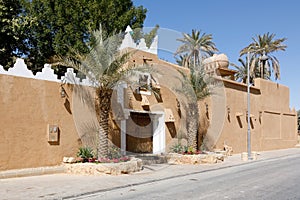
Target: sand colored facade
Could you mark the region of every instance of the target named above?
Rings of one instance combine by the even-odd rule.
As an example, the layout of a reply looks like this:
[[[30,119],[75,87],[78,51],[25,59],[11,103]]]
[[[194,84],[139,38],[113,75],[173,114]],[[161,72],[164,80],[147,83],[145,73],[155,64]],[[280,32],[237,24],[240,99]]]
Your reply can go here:
[[[261,151],[294,147],[297,143],[297,116],[296,111],[289,108],[289,88],[285,86],[269,81],[261,79],[255,79],[254,85],[250,91],[250,120],[251,142],[251,149],[254,151]],[[221,149],[225,144],[233,147],[233,150],[236,154],[247,150],[247,126],[247,88],[246,84],[237,83],[230,80],[223,80],[226,100],[224,111],[223,126],[222,130],[214,142],[211,143],[213,148]],[[207,135],[213,135],[210,128],[207,129]]]
[[[233,77],[235,71],[228,68],[228,61],[226,65],[226,55],[222,54],[206,59],[206,69],[209,73],[213,73],[215,78],[221,82],[221,86],[216,87],[213,89],[215,93],[210,97],[199,103],[201,116],[200,121],[200,133],[205,135],[204,142],[209,149],[223,149],[224,144],[233,147],[234,153],[247,152],[248,127],[247,116],[248,116],[247,103],[247,84],[236,82]],[[257,78],[250,88],[250,115],[251,151],[262,151],[294,147],[297,143],[297,115],[295,109],[290,109],[289,104],[289,88],[274,82]]]
[[[94,108],[94,92],[90,87],[68,84],[62,85],[66,93],[65,98],[61,97],[61,83],[57,82],[0,74],[1,87],[0,92],[0,170],[57,165],[61,163],[63,156],[75,156],[80,146],[87,144],[92,145],[96,142],[95,133],[99,129]],[[111,117],[112,121],[109,138],[115,146],[126,148],[128,152],[145,153],[168,152],[173,145],[179,143],[186,144],[187,132],[186,112],[190,112],[187,106],[189,99],[180,91],[183,87],[180,73],[176,70],[189,74],[188,70],[162,60],[158,59],[157,55],[141,51],[135,51],[128,64],[138,66],[143,65],[150,66],[154,69],[150,83],[159,90],[159,97],[155,96],[153,92],[149,93],[137,93],[135,89],[128,87],[124,88],[122,96],[126,117],[121,119],[113,112]],[[232,73],[226,69],[221,69],[218,78],[223,83],[221,87],[216,87],[216,95],[199,102],[200,122],[199,148],[201,135],[203,135],[207,146],[212,149],[219,149],[223,148],[224,143],[233,147],[234,153],[239,153],[247,150],[247,86],[222,76],[221,74],[232,77]],[[289,88],[276,83],[256,78],[254,85],[251,89],[251,138],[253,151],[260,151],[294,147],[297,142],[297,124],[296,111],[289,108]],[[58,127],[59,133],[58,142],[49,142],[49,124]],[[119,98],[120,94],[116,92],[115,100]],[[117,108],[116,104],[112,101],[113,109]]]
[[[208,150],[218,149],[223,149],[225,143],[233,148],[234,153],[239,153],[247,151],[247,85],[233,80],[235,71],[228,68],[228,59],[226,55],[222,54],[211,58],[207,63],[210,74],[214,73],[214,77],[221,83],[217,86],[213,87],[213,95],[206,99],[198,103],[200,116],[198,142],[198,148],[201,148],[202,142],[204,138],[205,146]],[[297,143],[297,124],[296,111],[289,108],[289,88],[274,82],[257,78],[250,90],[250,117],[251,149],[254,151],[261,151],[294,147]],[[186,113],[190,111],[187,105],[188,100],[184,97],[180,91],[181,83],[177,81],[179,76],[177,70],[182,68],[176,65],[158,59],[156,55],[140,51],[135,51],[131,64],[142,65],[148,65],[155,68],[153,75],[159,82],[163,99],[159,102],[152,94],[146,97],[149,101],[149,107],[146,112],[150,113],[155,110],[150,109],[158,105],[163,108],[170,108],[175,120],[171,122],[165,122],[165,135],[166,147],[165,152],[168,152],[173,145],[179,142],[186,145],[187,131]],[[138,111],[146,111],[141,105],[143,101],[142,97],[131,96],[129,95],[124,98],[132,100],[130,109]],[[145,152],[151,153],[152,149],[151,137],[148,137],[148,145],[144,142],[144,150],[149,149]],[[128,144],[132,143],[136,145],[140,141],[132,139]],[[178,113],[178,100],[181,111]],[[190,73],[185,68],[183,73]],[[130,151],[136,151],[133,149],[126,149]],[[158,72],[161,68],[163,72]]]
[[[74,152],[76,152],[81,143],[77,133],[72,114],[72,103],[73,101],[70,88],[65,87],[66,91],[70,96],[69,98],[60,98],[60,84],[55,82],[45,81],[0,74],[0,80],[1,84],[0,93],[0,133],[1,137],[0,142],[0,170],[4,170],[20,168],[26,168],[57,165],[62,161],[63,156],[74,156]],[[49,142],[48,125],[54,125],[58,127],[59,137],[58,142],[54,143]]]

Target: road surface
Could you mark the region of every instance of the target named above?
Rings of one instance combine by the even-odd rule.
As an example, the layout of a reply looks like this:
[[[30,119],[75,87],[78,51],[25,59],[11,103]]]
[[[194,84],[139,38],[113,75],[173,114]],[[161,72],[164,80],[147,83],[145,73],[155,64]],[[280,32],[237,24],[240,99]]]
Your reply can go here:
[[[291,199],[300,199],[300,154],[291,156],[257,162],[253,162],[242,165],[230,167],[222,169],[196,173],[152,182],[113,190],[74,197],[70,199],[79,199],[92,200],[105,199],[109,200],[118,199],[126,200],[136,199],[140,200],[157,199],[204,199],[212,200],[217,199],[245,199],[249,200],[266,199],[278,200]]]

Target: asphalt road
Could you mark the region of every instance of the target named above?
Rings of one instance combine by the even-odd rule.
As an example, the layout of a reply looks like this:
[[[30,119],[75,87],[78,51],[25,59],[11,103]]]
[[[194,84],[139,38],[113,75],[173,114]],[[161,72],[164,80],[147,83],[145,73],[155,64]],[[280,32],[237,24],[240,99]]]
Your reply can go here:
[[[75,199],[95,200],[102,199],[129,199],[137,199],[141,200],[146,199],[207,199],[211,200],[218,199],[245,199],[249,200],[268,199],[275,200],[296,199],[300,199],[300,154],[281,158],[249,163],[245,165],[235,166],[223,169],[196,173],[189,175],[163,180],[155,182],[128,187],[76,197]]]

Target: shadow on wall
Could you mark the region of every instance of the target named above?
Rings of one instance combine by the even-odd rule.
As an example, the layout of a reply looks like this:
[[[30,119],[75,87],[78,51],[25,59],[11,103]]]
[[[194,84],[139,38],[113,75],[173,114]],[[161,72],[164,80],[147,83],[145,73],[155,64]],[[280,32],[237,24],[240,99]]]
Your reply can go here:
[[[87,146],[93,148],[94,152],[97,152],[97,143],[98,133],[100,126],[97,117],[98,117],[95,104],[96,102],[96,92],[94,88],[75,84],[72,89],[73,93],[72,97],[72,109],[74,110],[69,109],[71,103],[65,100],[65,108],[73,114],[74,121],[78,134],[78,135],[81,140],[83,146]]]
[[[176,126],[175,128],[175,123],[173,122],[165,122],[166,125],[170,133],[172,138],[175,138],[177,135]]]
[[[72,114],[71,107],[69,100],[66,98],[64,104],[65,109],[66,109],[69,114]]]
[[[242,125],[241,117],[240,116],[236,116],[238,123],[240,128],[243,128],[243,123]]]
[[[97,141],[99,126],[99,124],[98,124],[93,121],[87,121],[79,124],[78,128],[80,133],[80,138],[83,145],[86,146],[90,147],[95,151],[93,152],[97,152]]]

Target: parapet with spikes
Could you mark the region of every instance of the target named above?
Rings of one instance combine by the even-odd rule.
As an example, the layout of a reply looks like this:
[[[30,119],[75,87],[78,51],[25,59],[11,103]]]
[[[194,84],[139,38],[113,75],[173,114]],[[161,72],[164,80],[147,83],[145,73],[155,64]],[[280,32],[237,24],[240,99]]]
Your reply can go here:
[[[50,64],[45,64],[43,69],[35,75],[27,67],[23,59],[18,58],[15,63],[13,67],[8,69],[8,71],[4,70],[4,69],[0,64],[0,74],[2,74],[23,77],[56,82],[60,82],[90,86],[95,86],[98,84],[87,78],[85,79],[79,79],[76,74],[72,68],[68,68],[64,76],[62,76],[60,80],[56,74],[55,74],[53,69],[52,69]],[[128,25],[125,31],[125,35],[121,45],[119,49],[121,50],[127,48],[132,48],[136,49],[157,55],[158,40],[158,36],[155,36],[151,45],[150,48],[147,47],[144,38],[140,39],[139,45],[135,43],[131,35],[133,31]]]
[[[154,38],[152,43],[149,48],[146,46],[145,39],[143,38],[141,38],[139,44],[136,44],[133,39],[132,36],[133,31],[130,26],[127,26],[126,30],[125,31],[125,35],[121,45],[119,49],[121,50],[127,48],[131,48],[141,50],[149,53],[156,54],[157,56],[158,44],[158,37],[157,34]]]

